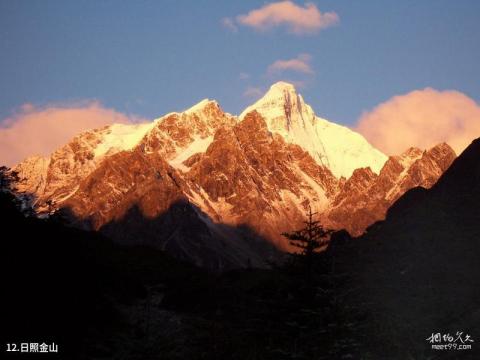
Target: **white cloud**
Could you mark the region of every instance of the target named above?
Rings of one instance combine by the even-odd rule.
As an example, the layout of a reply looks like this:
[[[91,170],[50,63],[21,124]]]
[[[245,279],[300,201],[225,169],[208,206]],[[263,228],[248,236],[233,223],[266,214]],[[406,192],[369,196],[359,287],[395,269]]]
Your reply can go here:
[[[299,54],[296,58],[285,60],[278,60],[268,66],[267,70],[267,74],[272,75],[281,73],[285,71],[291,71],[298,72],[306,74],[313,74],[314,72],[310,65],[311,57],[309,54]]]
[[[229,20],[225,21],[224,25],[232,29],[237,29],[237,25],[249,26],[257,30],[263,31],[280,26],[285,26],[288,32],[298,35],[317,33],[323,29],[334,25],[339,22],[339,16],[334,12],[328,12],[324,13],[320,12],[316,5],[308,1],[303,7],[291,1],[281,1],[267,4],[257,9],[252,10],[245,14],[237,16],[234,20],[230,18],[225,18]]]
[[[407,94],[393,97],[370,111],[363,114],[357,124],[357,130],[361,133],[375,146],[387,154],[399,154],[412,145],[424,149],[431,147],[442,142],[448,143],[458,154],[476,138],[480,136],[480,105],[463,93],[456,91],[440,91],[430,88],[413,91]]]

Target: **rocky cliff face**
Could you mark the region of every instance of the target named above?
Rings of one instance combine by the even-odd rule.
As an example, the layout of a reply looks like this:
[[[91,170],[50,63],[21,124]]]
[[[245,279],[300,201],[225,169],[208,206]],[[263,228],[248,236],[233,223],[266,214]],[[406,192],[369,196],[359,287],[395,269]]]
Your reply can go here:
[[[187,172],[175,168],[166,161],[163,155],[146,148],[143,141],[130,151],[123,151],[108,157],[90,174],[79,183],[76,192],[61,204],[78,225],[101,231],[126,244],[147,243],[155,245],[173,253],[177,256],[203,266],[226,267],[254,265],[260,267],[273,250],[263,243],[266,239],[286,251],[288,247],[279,234],[299,224],[309,200],[325,205],[337,190],[337,180],[328,169],[317,164],[310,155],[296,145],[288,144],[279,136],[269,132],[264,119],[255,111],[246,116],[243,121],[233,126],[227,121],[216,133],[205,153],[197,153]]]
[[[37,210],[41,212],[52,206],[63,209],[77,225],[105,232],[124,244],[149,243],[162,248],[181,258],[206,266],[217,268],[253,265],[260,266],[273,251],[266,242],[282,250],[291,250],[280,233],[300,226],[309,205],[320,214],[326,224],[337,229],[345,228],[355,235],[361,234],[370,224],[383,218],[389,206],[408,189],[416,186],[431,187],[456,157],[449,145],[441,144],[427,151],[411,148],[401,155],[388,158],[370,145],[362,136],[346,128],[319,118],[290,84],[277,83],[257,102],[243,112],[238,118],[224,112],[216,101],[204,100],[186,111],[168,114],[148,124],[130,125],[114,125],[81,134],[47,158],[31,158],[16,166],[20,179],[18,186],[21,191],[31,194]]]
[[[399,156],[390,156],[378,176],[368,168],[363,168],[355,170],[352,176],[340,186],[340,190],[331,205],[323,215],[324,222],[335,228],[341,228],[345,229],[355,236],[361,235],[369,225],[384,218],[389,207],[402,195],[409,189],[416,187],[430,188],[447,169],[456,157],[455,153],[451,147],[446,144],[440,144],[427,151],[422,151],[416,148],[411,148]]]
[[[308,201],[322,209],[337,190],[337,180],[326,167],[317,164],[309,154],[296,145],[286,143],[282,137],[270,132],[263,117],[254,110],[245,116],[244,120],[230,128],[226,127],[217,132],[213,141],[205,153],[200,156],[187,175],[188,179],[199,186],[205,194],[209,205],[215,211],[214,216],[229,224],[246,224],[252,227],[261,235],[273,240],[280,248],[287,249],[280,236],[280,232],[289,230],[301,221]]]
[[[154,153],[145,153],[141,146],[131,151],[118,153],[104,160],[97,169],[79,183],[78,191],[62,204],[63,210],[73,223],[84,228],[101,231],[122,244],[133,245],[143,244],[156,246],[184,260],[216,270],[237,267],[255,266],[260,267],[265,265],[265,260],[273,251],[267,244],[252,236],[242,229],[237,229],[213,222],[191,199],[201,199],[203,195],[195,192],[195,186],[182,177],[180,172],[167,163],[162,157]]]

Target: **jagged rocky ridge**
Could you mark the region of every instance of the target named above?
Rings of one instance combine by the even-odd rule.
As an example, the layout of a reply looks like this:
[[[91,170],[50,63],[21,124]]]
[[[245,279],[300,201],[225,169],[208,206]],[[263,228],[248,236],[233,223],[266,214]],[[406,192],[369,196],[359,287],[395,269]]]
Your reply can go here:
[[[400,156],[387,157],[368,143],[362,136],[347,128],[317,117],[291,84],[281,82],[273,85],[264,97],[248,108],[238,117],[225,113],[216,101],[206,100],[183,112],[170,113],[147,124],[133,125],[113,125],[81,134],[46,158],[36,157],[28,159],[16,166],[20,179],[17,186],[20,191],[31,195],[31,200],[39,213],[51,211],[51,207],[64,209],[76,225],[103,231],[122,243],[149,243],[164,249],[178,257],[212,268],[226,268],[240,266],[261,266],[266,258],[274,253],[267,243],[283,250],[291,250],[280,234],[299,226],[309,203],[320,214],[324,223],[337,229],[344,228],[358,236],[372,223],[383,218],[389,206],[408,189],[416,186],[431,187],[456,157],[453,151],[447,144],[441,144],[427,151],[412,148]]]
[[[348,180],[340,182],[338,193],[323,216],[325,221],[332,227],[337,229],[342,228],[348,230],[350,234],[357,236],[362,234],[367,227],[377,221],[382,219],[391,205],[409,189],[419,186],[429,189],[447,169],[456,157],[455,153],[451,147],[443,143],[423,152],[417,148],[411,148],[399,156],[391,156],[384,165],[379,174],[375,174],[370,168],[362,168],[356,169]]]

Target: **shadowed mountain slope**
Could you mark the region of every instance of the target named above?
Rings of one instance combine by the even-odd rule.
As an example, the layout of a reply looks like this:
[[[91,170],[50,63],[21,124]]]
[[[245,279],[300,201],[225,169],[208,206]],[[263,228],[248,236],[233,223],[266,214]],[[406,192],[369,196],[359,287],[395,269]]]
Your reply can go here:
[[[352,302],[363,302],[369,310],[373,327],[378,326],[382,333],[375,335],[379,349],[383,349],[386,357],[389,353],[402,354],[397,358],[435,358],[438,354],[430,350],[431,344],[425,340],[433,333],[449,333],[453,335],[458,331],[471,334],[476,342],[480,335],[480,213],[479,209],[480,197],[480,139],[477,139],[459,156],[431,189],[415,188],[405,194],[389,209],[386,220],[375,224],[369,228],[367,234],[350,242],[339,256],[343,271],[354,274],[358,289],[352,293]],[[479,352],[465,352],[465,359]],[[457,358],[458,354],[451,352],[443,355]]]

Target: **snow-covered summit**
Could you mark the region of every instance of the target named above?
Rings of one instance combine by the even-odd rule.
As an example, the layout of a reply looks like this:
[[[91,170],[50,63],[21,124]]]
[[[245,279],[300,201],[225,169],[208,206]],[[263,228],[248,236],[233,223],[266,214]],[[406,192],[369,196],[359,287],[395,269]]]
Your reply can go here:
[[[293,84],[285,82],[278,82],[273,84],[264,96],[252,105],[246,108],[239,116],[241,121],[247,113],[256,110],[266,119],[269,130],[282,135],[287,142],[297,144],[307,151],[319,163],[328,167],[335,176],[348,178],[356,168],[369,167],[377,174],[387,159],[385,155],[371,145],[359,134],[346,127],[328,121],[316,116],[311,106],[306,104],[302,96],[298,94]]]
[[[301,95],[297,94],[295,87],[291,84],[286,82],[278,82],[273,84],[264,96],[255,103],[244,110],[239,116],[241,120],[248,113],[256,109],[267,121],[270,129],[279,132],[283,132],[283,135],[287,135],[292,125],[293,120],[302,123],[309,120],[311,121],[315,115],[311,107],[305,103]]]
[[[217,101],[208,99],[207,97],[196,104],[189,108],[185,110],[184,109],[184,113],[189,114],[191,114],[203,111],[206,107],[211,106],[213,106],[218,107],[219,105]]]

